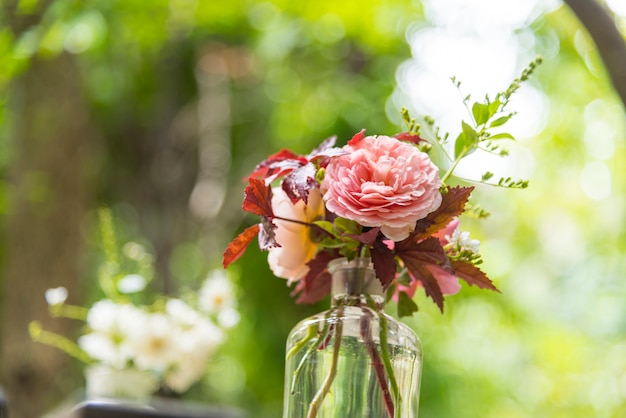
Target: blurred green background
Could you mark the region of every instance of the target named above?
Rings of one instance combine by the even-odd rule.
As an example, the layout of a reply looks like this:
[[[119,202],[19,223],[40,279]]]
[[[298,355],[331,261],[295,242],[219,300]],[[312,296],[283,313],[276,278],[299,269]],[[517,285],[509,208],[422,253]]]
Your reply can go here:
[[[470,287],[447,299],[444,315],[421,294],[416,297],[421,312],[406,322],[420,335],[425,353],[420,414],[422,418],[626,417],[626,186],[626,128],[624,108],[612,86],[594,43],[570,9],[558,1],[368,0],[303,1],[129,0],[4,0],[0,17],[0,215],[2,219],[0,381],[15,411],[11,418],[39,416],[72,396],[83,384],[80,366],[53,349],[30,342],[26,324],[35,319],[70,337],[80,332],[75,323],[47,319],[44,289],[64,285],[70,290],[70,303],[87,304],[99,298],[95,277],[101,254],[95,234],[97,208],[112,207],[120,238],[148,242],[157,262],[157,277],[151,292],[172,293],[182,286],[197,286],[211,269],[220,268],[222,250],[237,232],[258,221],[240,210],[245,175],[266,156],[286,146],[303,154],[334,133],[341,144],[364,127],[370,135],[401,132],[399,109],[407,106],[417,119],[429,114],[454,137],[460,128],[461,98],[448,78],[460,78],[463,92],[477,99],[505,88],[537,54],[545,61],[514,98],[510,107],[519,112],[510,126],[519,141],[510,145],[511,158],[498,161],[477,155],[460,169],[470,179],[489,169],[498,175],[530,178],[529,190],[503,190],[481,185],[474,193],[491,218],[462,224],[481,244],[485,269],[503,293],[480,292]],[[242,320],[210,367],[206,380],[185,395],[191,400],[241,407],[253,418],[281,416],[284,343],[288,331],[301,319],[327,306],[295,306],[285,281],[272,277],[263,254],[253,246],[229,271],[237,285]],[[608,1],[603,5],[622,34],[626,34],[626,8],[621,0]]]

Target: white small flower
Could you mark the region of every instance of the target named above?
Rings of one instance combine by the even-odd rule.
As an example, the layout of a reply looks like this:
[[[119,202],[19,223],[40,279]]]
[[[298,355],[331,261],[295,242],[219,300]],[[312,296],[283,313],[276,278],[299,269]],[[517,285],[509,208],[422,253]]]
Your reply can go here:
[[[125,368],[131,358],[131,351],[129,346],[123,341],[116,341],[109,335],[97,332],[92,332],[78,338],[78,344],[83,351],[93,359],[101,362],[106,365],[116,368]]]
[[[236,301],[234,295],[234,290],[231,282],[224,272],[218,270],[211,272],[203,284],[199,292],[199,306],[202,311],[211,314],[217,314],[224,309],[236,307]]]
[[[167,315],[160,313],[153,313],[149,314],[145,314],[143,322],[140,327],[137,327],[132,334],[128,336],[129,340],[129,344],[132,348],[134,353],[133,359],[135,364],[139,369],[146,370],[152,370],[163,372],[168,369],[173,362],[177,359],[178,353],[176,341],[180,336],[181,330]]]
[[[225,337],[223,331],[218,327],[209,319],[204,317],[200,317],[193,327],[187,329],[179,335],[176,342],[178,345],[178,351],[179,355],[177,360],[172,366],[165,379],[165,383],[168,387],[177,392],[184,392],[204,375],[206,365],[209,359],[223,342]]]
[[[110,300],[106,299],[95,303],[89,311],[87,317],[87,325],[91,328],[91,332],[79,338],[78,344],[89,356],[106,364],[119,368],[125,367],[133,356],[133,350],[129,343],[129,338],[143,323],[143,312],[131,304],[117,304]]]
[[[68,296],[68,290],[64,287],[58,287],[56,288],[50,288],[45,291],[45,297],[46,301],[49,306],[62,305],[66,300]]]
[[[170,373],[169,372],[165,378],[165,385],[174,391],[174,392],[181,393],[189,389],[189,387],[201,378],[205,371],[207,360],[207,358],[196,359],[196,356],[185,356],[176,364],[174,366]]]
[[[195,310],[183,301],[181,299],[173,298],[167,301],[165,308],[167,314],[176,322],[184,327],[191,327],[198,323],[198,322],[202,320],[202,316]]]
[[[462,232],[458,229],[456,229],[451,236],[446,236],[446,239],[456,248],[460,250],[466,250],[470,251],[475,254],[479,254],[479,249],[480,241],[475,239],[470,239],[470,232]]]
[[[138,292],[143,291],[147,284],[147,280],[143,276],[136,274],[129,274],[120,279],[117,284],[117,287],[120,292],[124,294],[129,294]]]
[[[236,309],[232,308],[226,308],[219,313],[217,320],[220,326],[227,329],[231,328],[238,324],[240,320],[240,314]]]

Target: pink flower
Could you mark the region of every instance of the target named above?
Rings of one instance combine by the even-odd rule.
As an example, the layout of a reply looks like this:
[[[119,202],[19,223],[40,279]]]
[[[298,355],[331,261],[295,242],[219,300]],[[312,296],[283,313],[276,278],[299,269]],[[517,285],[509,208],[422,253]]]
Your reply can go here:
[[[329,210],[342,217],[355,221],[364,226],[371,227],[381,227],[382,234],[394,241],[404,240],[415,227],[416,222],[429,214],[440,206],[442,198],[439,191],[440,183],[437,167],[432,163],[427,154],[420,151],[414,146],[386,136],[370,136],[350,141],[343,149],[349,153],[333,158],[328,164],[322,185],[323,197]]]
[[[452,295],[458,293],[461,288],[458,277],[439,267],[432,265],[426,265],[425,267],[430,271],[437,282],[441,290],[443,295]],[[412,299],[418,287],[422,287],[421,282],[411,277],[411,281],[408,287],[399,283],[392,298],[396,303],[398,300],[398,292],[404,292]]]
[[[438,238],[442,246],[446,245],[450,242],[449,238],[453,235],[454,232],[458,227],[460,223],[458,218],[454,218],[453,220],[449,222],[446,226],[433,235],[434,237]]]
[[[276,240],[281,246],[269,250],[268,263],[275,276],[287,279],[290,283],[300,280],[308,273],[309,269],[306,263],[316,255],[317,249],[317,244],[311,240],[311,228],[301,223],[275,219],[276,228]],[[281,187],[272,188],[272,208],[275,216],[300,222],[309,223],[323,218],[325,213],[322,197],[318,189],[311,190],[308,197],[308,205],[300,200],[294,205]]]

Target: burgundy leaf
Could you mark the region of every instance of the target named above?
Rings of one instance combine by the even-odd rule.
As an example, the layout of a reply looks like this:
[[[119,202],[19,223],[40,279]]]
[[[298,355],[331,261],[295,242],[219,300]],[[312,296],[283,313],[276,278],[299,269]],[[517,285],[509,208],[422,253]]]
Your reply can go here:
[[[380,227],[376,227],[360,234],[347,234],[345,235],[361,243],[369,246],[373,246],[379,236]]]
[[[337,135],[333,135],[325,140],[309,154],[308,159],[311,160],[320,154],[324,153],[328,150],[332,149],[335,145],[337,139]]]
[[[243,255],[243,254],[252,240],[256,237],[259,231],[259,225],[255,224],[247,228],[241,233],[228,245],[223,254],[223,267],[226,268],[233,262]]]
[[[243,209],[248,212],[261,216],[270,217],[274,217],[271,205],[272,195],[271,187],[262,180],[254,178],[249,178],[249,184],[244,191],[245,197],[244,195]]]
[[[327,271],[327,267],[329,262],[338,257],[334,254],[329,252],[320,252],[311,260],[306,264],[309,268],[309,272],[305,277],[303,281],[305,282],[307,292],[311,290],[316,279],[318,277]]]
[[[365,139],[365,129],[362,129],[361,131],[356,134],[348,141],[348,145],[355,145],[359,143],[364,137]]]
[[[266,159],[257,165],[253,171],[249,176],[248,179],[251,177],[258,178],[265,178],[275,173],[277,164],[279,162],[287,161],[292,160],[299,160],[302,158],[291,151],[287,149],[284,149],[270,156]]]
[[[469,262],[460,260],[452,260],[451,263],[456,274],[470,285],[474,285],[483,289],[488,289],[499,292],[499,291],[485,273],[483,272],[477,267]]]
[[[421,262],[409,259],[407,263],[406,259],[405,262],[406,266],[410,273],[416,280],[420,281],[423,286],[427,296],[431,297],[437,305],[442,313],[444,309],[443,305],[444,301],[443,294],[439,285],[436,279],[428,268]]]
[[[259,248],[262,250],[268,250],[271,248],[282,247],[276,240],[275,235],[275,230],[277,227],[269,218],[263,217],[262,220],[262,227],[259,232],[258,239]]]
[[[316,178],[317,169],[314,164],[309,163],[301,167],[295,169],[285,177],[282,183],[282,188],[290,199],[293,204],[297,203],[299,200],[303,200],[307,205],[309,192],[313,188],[319,187]]]
[[[395,248],[396,254],[404,263],[410,274],[417,280],[421,282],[427,295],[433,299],[443,313],[443,293],[436,279],[426,265],[433,265],[447,270],[451,270],[450,262],[439,240],[433,237],[418,241],[411,236],[405,240],[397,243]]]
[[[330,294],[331,288],[331,275],[326,271],[317,276],[314,281],[313,281],[309,290],[305,290],[306,285],[304,281],[300,282],[291,294],[293,296],[299,295],[298,296],[295,303],[302,304],[310,304],[317,303],[325,297]]]
[[[381,282],[385,290],[392,282],[396,275],[396,265],[393,252],[381,241],[379,239],[374,245],[371,251],[372,260],[376,274],[376,276]]]
[[[465,206],[474,187],[462,187],[458,186],[451,188],[449,187],[446,193],[442,195],[442,202],[438,209],[428,215],[425,219],[431,223],[422,231],[415,230],[411,238],[420,240],[429,236],[443,228],[456,217],[463,213]]]
[[[422,263],[434,264],[440,267],[450,269],[450,262],[443,247],[438,239],[434,237],[430,237],[420,241],[415,240],[410,237],[402,241],[397,242],[395,247],[396,255],[406,262],[408,258]]]
[[[417,144],[421,142],[429,142],[418,135],[414,133],[408,132],[404,132],[394,135],[394,138],[398,139],[398,140],[410,142]]]
[[[322,299],[330,293],[330,286],[331,278],[330,274],[327,270],[327,264],[337,256],[327,252],[320,252],[312,260],[307,263],[309,270],[308,274],[299,283],[292,293],[292,296],[299,294],[296,303],[314,303]]]

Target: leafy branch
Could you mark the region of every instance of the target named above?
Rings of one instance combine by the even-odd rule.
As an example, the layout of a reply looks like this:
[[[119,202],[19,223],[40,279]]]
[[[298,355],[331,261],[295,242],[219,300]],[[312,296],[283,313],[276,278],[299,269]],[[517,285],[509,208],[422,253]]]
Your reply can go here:
[[[461,130],[454,142],[452,155],[445,149],[449,139],[449,134],[441,135],[432,118],[426,117],[425,122],[433,133],[435,139],[451,163],[448,169],[441,178],[441,182],[445,185],[463,159],[479,149],[488,153],[504,157],[508,155],[508,151],[500,146],[499,141],[504,140],[516,140],[510,133],[502,132],[492,133],[493,128],[499,128],[506,124],[516,113],[507,111],[507,107],[513,94],[520,88],[522,83],[528,80],[542,60],[539,56],[525,68],[519,77],[513,80],[506,90],[499,92],[492,100],[487,94],[482,101],[472,101],[471,95],[464,96],[461,91],[461,82],[454,77],[450,78],[461,95],[469,116],[469,122],[461,121]],[[514,180],[510,178],[501,178],[495,183],[488,181],[493,177],[493,173],[485,172],[479,182],[489,185],[508,188],[525,188],[529,185],[527,180]],[[401,109],[402,117],[410,131],[419,134],[420,126],[410,116],[406,109]]]

